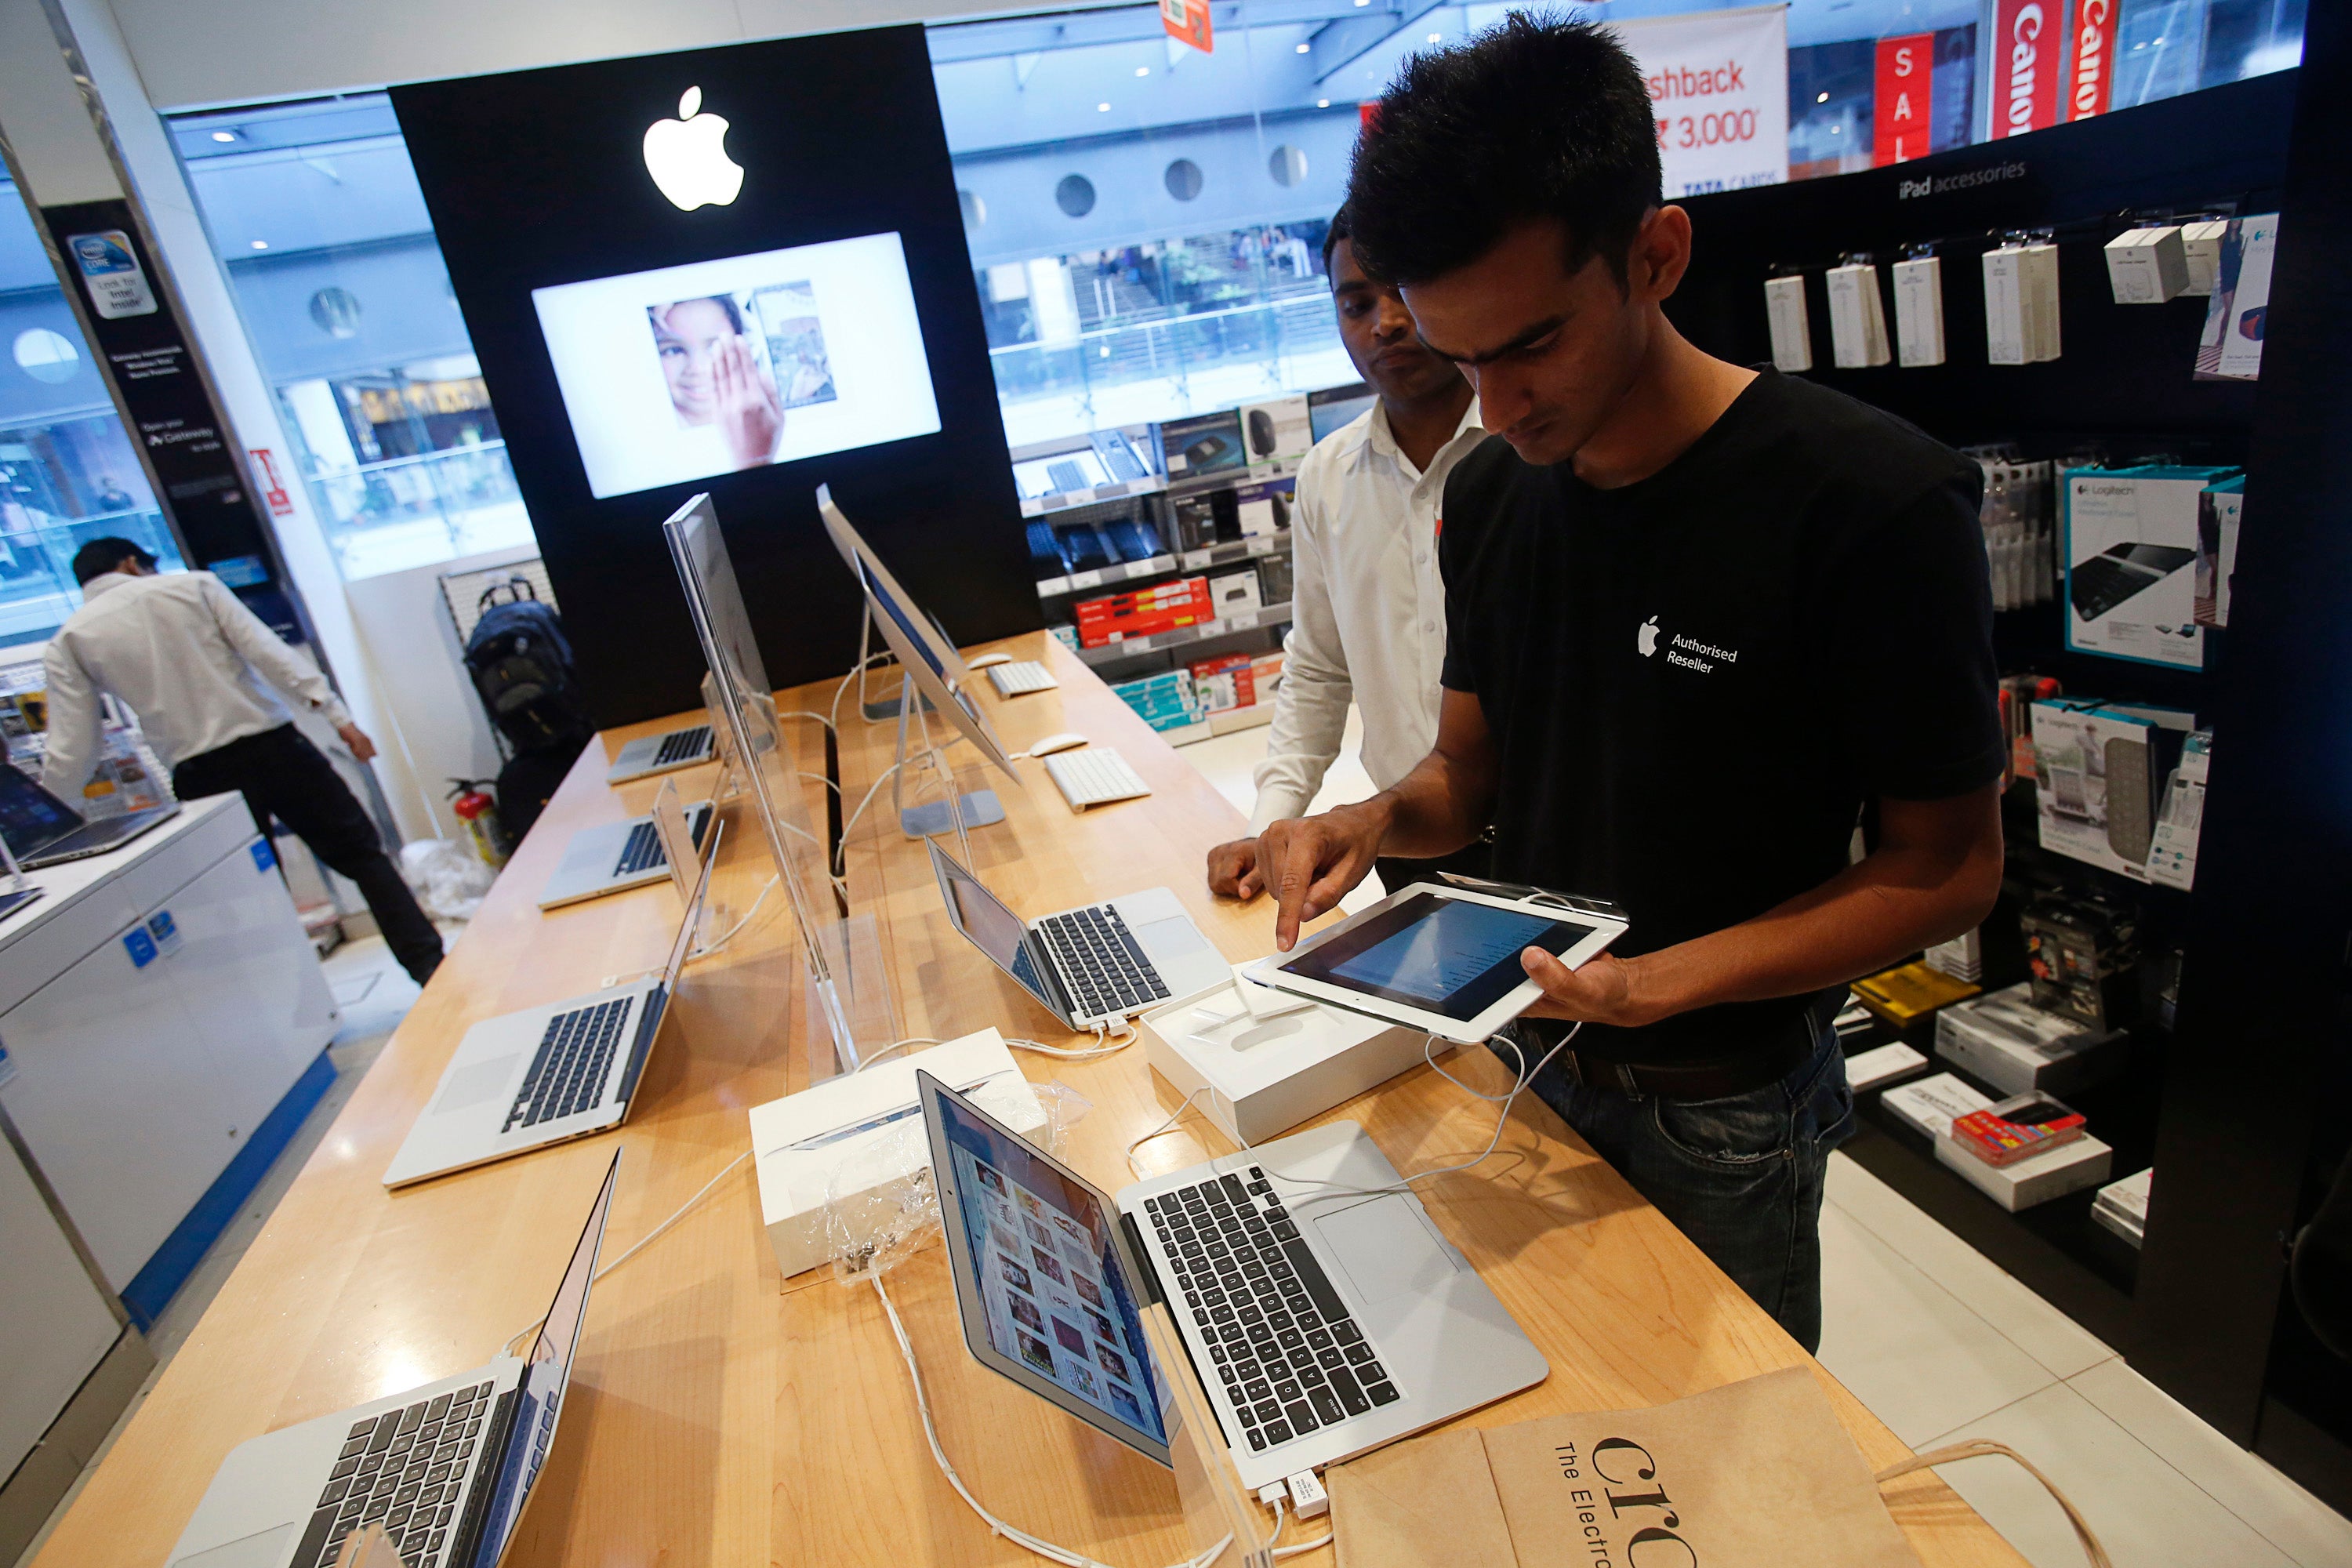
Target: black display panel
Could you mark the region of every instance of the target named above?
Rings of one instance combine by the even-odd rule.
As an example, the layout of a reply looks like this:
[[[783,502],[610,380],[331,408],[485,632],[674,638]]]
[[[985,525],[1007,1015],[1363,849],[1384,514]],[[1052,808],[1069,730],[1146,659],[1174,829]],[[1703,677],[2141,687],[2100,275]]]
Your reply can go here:
[[[825,482],[919,602],[934,607],[961,643],[1000,637],[1042,626],[950,161],[920,26],[899,26],[400,87],[391,92],[600,728],[698,706],[701,656],[659,531],[661,521],[698,489],[711,493],[770,675],[785,686],[846,670],[856,656],[861,594],[822,531],[813,491]],[[876,423],[883,437],[800,458],[793,421],[838,417],[854,384],[854,367],[819,385],[805,328],[777,326],[710,374],[720,384],[800,363],[802,385],[777,388],[783,431],[721,441],[699,386],[675,376],[646,438],[700,444],[751,463],[677,459],[669,483],[592,483],[533,293],[652,273],[681,279],[663,299],[635,301],[649,378],[666,373],[656,356],[703,348],[700,318],[765,319],[802,324],[829,310],[827,277],[796,258],[740,280],[671,271],[868,237],[893,237],[918,320],[935,415]],[[647,132],[668,121],[652,140],[680,206],[649,173]],[[841,354],[844,333],[828,330],[824,352]]]

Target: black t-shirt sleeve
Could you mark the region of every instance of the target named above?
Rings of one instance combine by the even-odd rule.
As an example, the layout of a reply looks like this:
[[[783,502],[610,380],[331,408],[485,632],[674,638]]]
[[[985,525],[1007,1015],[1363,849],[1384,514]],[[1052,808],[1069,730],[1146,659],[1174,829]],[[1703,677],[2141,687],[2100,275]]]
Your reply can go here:
[[[1439,515],[1438,555],[1446,617],[1446,646],[1441,669],[1442,688],[1474,694],[1478,690],[1469,637],[1479,623],[1475,589],[1475,552],[1467,547],[1493,499],[1482,483],[1484,443],[1463,458],[1447,477]]]
[[[1958,477],[1933,489],[1858,543],[1829,575],[1819,614],[1828,639],[1827,664],[1841,714],[1837,745],[1864,796],[1928,801],[1965,795],[2000,778],[2006,741],[1999,715],[1988,563],[1971,485]]]

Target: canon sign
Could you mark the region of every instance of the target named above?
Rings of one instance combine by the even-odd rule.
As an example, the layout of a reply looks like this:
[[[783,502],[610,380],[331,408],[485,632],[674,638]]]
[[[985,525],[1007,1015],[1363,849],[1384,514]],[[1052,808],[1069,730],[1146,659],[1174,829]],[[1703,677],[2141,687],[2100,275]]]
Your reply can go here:
[[[2117,0],[2081,0],[2069,68],[2068,119],[2078,121],[2107,111],[2112,84],[2112,55]]]
[[[1997,7],[1994,92],[1990,131],[1994,138],[2012,136],[2056,123],[2060,49],[2063,36],[2063,0],[2000,0]]]

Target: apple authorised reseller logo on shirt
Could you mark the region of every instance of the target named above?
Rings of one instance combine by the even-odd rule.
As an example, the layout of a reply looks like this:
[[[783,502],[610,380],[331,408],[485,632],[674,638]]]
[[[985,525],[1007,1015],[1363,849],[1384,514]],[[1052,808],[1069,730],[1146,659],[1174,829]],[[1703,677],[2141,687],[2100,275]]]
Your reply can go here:
[[[647,128],[643,138],[643,155],[650,175],[664,195],[681,210],[691,210],[706,205],[730,205],[739,195],[746,171],[730,158],[723,144],[730,122],[719,115],[699,112],[702,94],[699,86],[692,86],[680,97],[677,118],[658,120]]]
[[[1642,657],[1648,658],[1654,655],[1659,634],[1656,616],[1653,616],[1649,620],[1637,628],[1637,650]]]

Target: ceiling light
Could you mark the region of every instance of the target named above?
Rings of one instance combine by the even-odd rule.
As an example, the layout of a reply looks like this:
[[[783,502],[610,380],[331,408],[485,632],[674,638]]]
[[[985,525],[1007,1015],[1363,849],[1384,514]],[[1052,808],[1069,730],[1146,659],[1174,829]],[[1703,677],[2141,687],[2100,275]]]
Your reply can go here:
[[[212,138],[215,142],[229,143],[237,141],[237,133],[231,131],[216,131],[212,133]]]
[[[1434,45],[1442,42],[1442,35],[1436,32],[1433,32],[1427,35],[1426,42]]]
[[[1317,102],[1318,109],[1328,109],[1330,105],[1330,100],[1327,99],[1319,99]]]
[[[1306,55],[1311,52],[1311,46],[1309,42],[1302,41],[1295,47],[1295,52],[1300,55]]]
[[[1830,94],[1826,91],[1822,91],[1817,95],[1816,103],[1826,103],[1830,98]]]
[[[1097,109],[1098,112],[1108,112],[1112,106],[1107,101],[1097,103]]]
[[[1135,70],[1134,75],[1139,79],[1150,77],[1150,69],[1148,66],[1139,66]]]
[[[1354,0],[1354,3],[1357,7],[1361,8],[1369,5],[1370,0]]]
[[[251,248],[257,250],[266,250],[268,247],[268,243],[264,240],[256,239],[251,242]]]
[[[1843,125],[1834,125],[1831,127],[1831,134],[1842,134]]]

